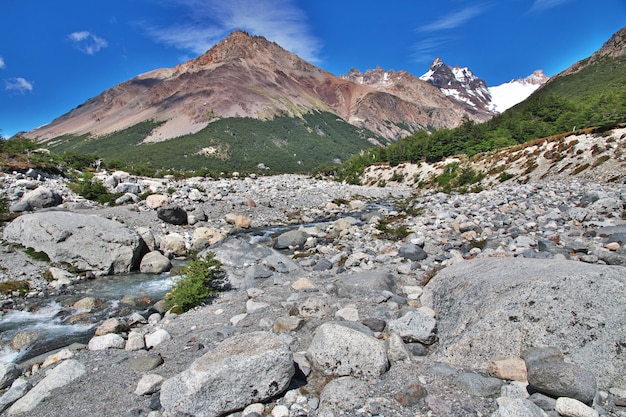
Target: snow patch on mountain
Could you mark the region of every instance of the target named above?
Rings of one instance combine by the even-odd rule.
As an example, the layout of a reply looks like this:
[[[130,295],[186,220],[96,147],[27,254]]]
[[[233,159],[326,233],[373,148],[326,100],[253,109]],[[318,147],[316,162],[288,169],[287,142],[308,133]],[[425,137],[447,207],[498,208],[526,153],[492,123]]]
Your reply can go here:
[[[491,96],[491,110],[501,113],[510,108],[523,101],[528,97],[549,79],[541,70],[537,70],[528,77],[511,81],[497,86],[489,87],[489,91]]]

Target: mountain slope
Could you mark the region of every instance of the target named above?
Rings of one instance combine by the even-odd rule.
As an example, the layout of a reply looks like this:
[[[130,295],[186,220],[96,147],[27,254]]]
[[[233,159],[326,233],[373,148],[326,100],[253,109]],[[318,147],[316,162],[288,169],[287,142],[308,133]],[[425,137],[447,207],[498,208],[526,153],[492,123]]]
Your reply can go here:
[[[234,117],[268,120],[282,116],[299,117],[312,112],[326,112],[334,114],[354,125],[372,131],[372,141],[393,141],[419,130],[431,127],[449,127],[458,125],[463,115],[460,111],[421,104],[429,100],[425,95],[439,93],[432,90],[400,95],[337,77],[312,65],[264,38],[236,31],[201,56],[178,66],[150,71],[109,89],[47,125],[30,132],[25,136],[45,141],[64,135],[106,135],[149,120],[163,122],[143,142],[155,142],[198,132],[215,120]]]

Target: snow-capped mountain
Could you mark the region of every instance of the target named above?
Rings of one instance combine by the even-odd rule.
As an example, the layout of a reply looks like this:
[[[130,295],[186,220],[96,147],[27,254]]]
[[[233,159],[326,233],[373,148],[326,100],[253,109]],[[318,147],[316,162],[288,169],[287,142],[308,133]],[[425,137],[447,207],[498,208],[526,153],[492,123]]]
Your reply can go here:
[[[486,120],[493,116],[493,112],[491,109],[491,96],[488,88],[485,82],[474,74],[466,67],[450,67],[445,64],[441,58],[436,58],[431,65],[428,72],[421,76],[420,79],[428,82],[439,89],[447,96],[451,99],[463,104],[468,111],[473,114],[479,119]]]
[[[550,78],[544,74],[542,70],[537,70],[527,77],[515,80],[493,87],[489,87],[489,92],[491,96],[491,109],[496,112],[501,113],[524,100],[529,96]]]

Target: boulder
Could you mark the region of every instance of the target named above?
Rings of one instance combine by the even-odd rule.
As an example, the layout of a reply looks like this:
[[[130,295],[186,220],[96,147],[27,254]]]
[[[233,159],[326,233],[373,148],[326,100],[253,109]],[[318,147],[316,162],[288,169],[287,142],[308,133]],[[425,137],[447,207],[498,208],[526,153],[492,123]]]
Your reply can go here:
[[[596,395],[597,386],[595,377],[592,373],[582,368],[576,364],[565,362],[561,354],[558,349],[550,348],[532,348],[523,352],[522,356],[526,364],[528,376],[528,383],[535,390],[541,393],[554,397],[567,397],[575,399],[585,403],[591,403]]]
[[[436,329],[437,321],[432,317],[418,310],[407,312],[405,315],[395,320],[388,321],[388,328],[398,334],[406,343],[419,342],[428,345],[433,343],[436,339]]]
[[[169,271],[171,269],[172,265],[169,259],[158,251],[152,251],[145,255],[142,259],[140,265],[140,272],[150,274],[158,274]]]
[[[406,245],[400,247],[398,251],[399,256],[408,259],[412,261],[421,261],[427,259],[428,255],[420,246],[416,245]]]
[[[594,374],[600,387],[626,386],[626,358],[614,348],[623,342],[623,303],[626,298],[626,268],[622,266],[610,266],[554,259],[494,258],[478,258],[447,267],[439,272],[425,288],[425,292],[432,295],[432,307],[436,311],[439,342],[431,353],[433,359],[470,369],[486,369],[495,356],[520,357],[523,351],[534,346],[553,346],[568,354],[567,360]]]
[[[110,333],[105,335],[99,336],[95,336],[91,338],[88,344],[88,349],[92,351],[111,349],[111,348],[120,349],[125,349],[125,340],[119,335],[114,333]]]
[[[25,395],[33,386],[24,378],[17,378],[10,387],[10,388],[5,391],[0,398],[0,413]]]
[[[134,392],[138,396],[154,394],[156,392],[160,389],[164,381],[163,377],[157,374],[146,374],[140,379]]]
[[[364,405],[368,397],[368,387],[367,383],[358,379],[347,376],[334,379],[325,386],[320,396],[320,405],[319,407],[320,415],[336,415],[333,413],[338,413],[350,415],[357,409]]]
[[[214,229],[207,227],[199,227],[194,229],[191,240],[191,245],[192,249],[196,251],[200,251],[204,249],[208,246],[212,245],[226,238],[226,235]]]
[[[103,321],[98,327],[95,332],[95,336],[101,336],[112,333],[120,333],[128,330],[128,325],[123,321],[118,318],[110,318]]]
[[[39,187],[34,190],[28,192],[23,195],[19,203],[11,206],[10,210],[14,212],[36,210],[44,208],[57,206],[63,202],[62,197],[55,191],[45,187]]]
[[[60,363],[43,378],[38,384],[25,395],[14,403],[8,410],[8,415],[14,415],[22,413],[26,413],[34,408],[48,397],[53,390],[64,386],[77,379],[86,372],[85,366],[75,360],[71,359]]]
[[[302,246],[306,241],[309,235],[305,232],[300,230],[292,230],[283,233],[277,237],[274,243],[274,248],[279,249],[285,249],[291,247],[297,247]]]
[[[160,244],[160,248],[162,252],[166,255],[182,256],[186,255],[187,251],[185,241],[183,236],[177,233],[170,233],[162,238]]]
[[[124,273],[136,269],[145,247],[142,240],[138,234],[121,223],[93,215],[80,214],[62,211],[47,211],[34,213],[21,216],[6,226],[3,235],[5,241],[19,244],[46,253],[53,263],[66,263],[74,265],[81,270],[89,270],[107,274]]]
[[[327,322],[317,327],[312,341],[307,351],[313,366],[325,375],[365,377],[380,376],[388,369],[389,365],[385,344],[367,333],[341,324],[337,322]]]
[[[187,224],[187,212],[181,207],[177,205],[170,204],[157,209],[157,217],[165,222],[176,225],[183,225]]]
[[[243,408],[251,404],[268,400],[286,389],[295,371],[292,354],[288,345],[275,335],[265,332],[253,332],[232,337],[222,342],[214,349],[193,362],[188,369],[164,382],[161,388],[160,401],[168,415],[194,415],[200,417],[208,417],[224,415]]]
[[[566,397],[557,398],[556,403],[555,410],[559,415],[569,417],[599,417],[599,413],[594,409],[575,399],[570,398]]]
[[[3,389],[11,385],[21,374],[22,370],[14,364],[10,363],[0,362],[0,389]]]
[[[159,329],[154,332],[146,335],[145,336],[145,340],[146,348],[150,349],[151,348],[156,346],[166,341],[171,339],[171,335],[164,329]]]
[[[158,194],[152,194],[148,196],[147,196],[145,201],[148,208],[156,209],[167,206],[169,203],[169,199],[166,195]]]

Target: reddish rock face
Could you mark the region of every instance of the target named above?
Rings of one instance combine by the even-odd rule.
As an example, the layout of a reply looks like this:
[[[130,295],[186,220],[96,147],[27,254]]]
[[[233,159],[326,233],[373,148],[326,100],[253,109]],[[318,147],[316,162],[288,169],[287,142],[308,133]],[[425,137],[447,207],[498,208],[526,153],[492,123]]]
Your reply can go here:
[[[394,140],[426,127],[452,127],[458,125],[467,113],[461,106],[448,100],[437,88],[405,72],[386,72],[380,69],[368,71],[368,81],[364,82],[357,71],[342,77],[337,77],[305,61],[264,38],[236,31],[201,56],[173,68],[158,69],[139,75],[104,92],[50,123],[27,134],[44,141],[65,134],[106,134],[129,127],[146,120],[167,121],[146,141],[160,141],[199,131],[216,118],[231,117],[248,117],[260,119],[270,119],[278,115],[296,117],[311,111],[324,111],[333,113],[355,125],[367,128],[389,140]]]

